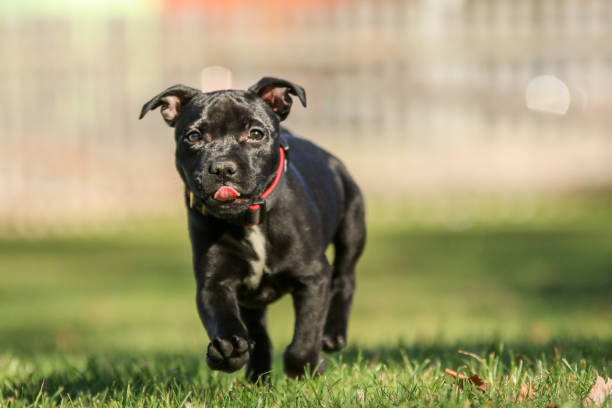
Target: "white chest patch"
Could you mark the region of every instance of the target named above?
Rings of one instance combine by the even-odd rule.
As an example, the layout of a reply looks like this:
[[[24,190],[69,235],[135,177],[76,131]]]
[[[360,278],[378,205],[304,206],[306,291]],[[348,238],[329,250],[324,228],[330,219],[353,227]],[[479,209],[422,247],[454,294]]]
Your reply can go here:
[[[246,238],[249,243],[256,254],[258,258],[249,261],[251,268],[251,272],[248,277],[243,280],[244,284],[249,288],[254,289],[258,287],[266,268],[266,243],[265,238],[259,226],[252,227],[246,227],[247,231]]]

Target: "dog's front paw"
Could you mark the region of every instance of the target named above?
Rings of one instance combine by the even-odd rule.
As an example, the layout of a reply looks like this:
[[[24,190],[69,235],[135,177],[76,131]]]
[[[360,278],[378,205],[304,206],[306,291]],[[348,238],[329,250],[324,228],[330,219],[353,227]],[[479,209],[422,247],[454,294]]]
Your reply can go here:
[[[207,354],[207,363],[210,368],[214,370],[219,370],[227,372],[233,372],[244,366],[249,359],[249,352],[253,350],[254,344],[241,337],[234,335],[230,339],[216,338],[208,345]]]
[[[325,334],[323,337],[322,349],[326,352],[335,352],[345,347],[346,343],[346,339],[344,335],[338,334]]]

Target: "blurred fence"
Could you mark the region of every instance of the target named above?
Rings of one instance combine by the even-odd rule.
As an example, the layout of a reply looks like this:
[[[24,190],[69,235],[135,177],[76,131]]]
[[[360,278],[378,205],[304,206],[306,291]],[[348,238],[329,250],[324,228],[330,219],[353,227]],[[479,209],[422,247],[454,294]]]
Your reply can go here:
[[[157,13],[125,16],[118,14],[69,17],[59,12],[0,16],[0,88],[4,99],[0,113],[0,216],[4,224],[42,223],[46,225],[177,209],[181,205],[179,180],[174,170],[172,133],[155,113],[139,123],[138,112],[143,103],[163,88],[179,82],[198,87],[202,68],[221,64],[232,71],[235,88],[244,88],[264,75],[282,76],[304,86],[308,94],[309,108],[295,107],[286,124],[297,133],[318,141],[343,157],[367,191],[389,194],[445,194],[449,192],[554,192],[608,186],[612,181],[612,0],[346,1],[324,2],[268,2],[268,8],[251,1],[229,9],[191,2],[178,10],[167,0]],[[532,79],[544,74],[553,75],[568,87],[570,108],[562,115],[529,110],[525,102],[525,89]]]

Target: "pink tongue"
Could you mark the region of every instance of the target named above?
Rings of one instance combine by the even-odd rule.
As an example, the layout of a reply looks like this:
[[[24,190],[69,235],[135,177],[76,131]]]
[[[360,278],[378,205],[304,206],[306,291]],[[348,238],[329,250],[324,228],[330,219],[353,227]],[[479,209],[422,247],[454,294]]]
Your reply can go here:
[[[213,198],[219,201],[230,201],[241,195],[236,191],[236,190],[231,187],[227,186],[221,186],[216,192]]]

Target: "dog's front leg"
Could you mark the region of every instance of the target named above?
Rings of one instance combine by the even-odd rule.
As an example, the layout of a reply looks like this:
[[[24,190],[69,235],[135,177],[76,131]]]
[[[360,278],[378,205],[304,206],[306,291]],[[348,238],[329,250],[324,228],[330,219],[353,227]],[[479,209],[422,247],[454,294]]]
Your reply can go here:
[[[222,237],[226,235],[231,237],[231,233],[225,225],[211,217],[205,217],[194,211],[189,211],[189,228],[193,254],[193,266],[197,285],[196,300],[198,313],[210,340],[207,350],[207,363],[211,369],[232,372],[241,368],[249,359],[250,352],[253,347],[240,317],[236,291],[240,276],[239,266],[232,255],[224,250]]]
[[[320,359],[323,329],[329,302],[329,275],[332,271],[326,260],[317,266],[321,273],[301,280],[300,285],[294,290],[292,294],[295,311],[295,326],[293,339],[284,354],[284,365],[286,374],[291,377],[298,377],[304,374],[308,364],[311,371],[316,370],[317,375],[323,373],[326,367],[324,361]]]
[[[198,285],[197,298],[198,312],[211,341],[208,346],[207,353],[207,363],[211,369],[232,372],[237,370],[244,366],[249,359],[249,353],[253,346],[249,341],[247,333],[240,319],[239,310],[235,292],[231,286],[224,283]]]

